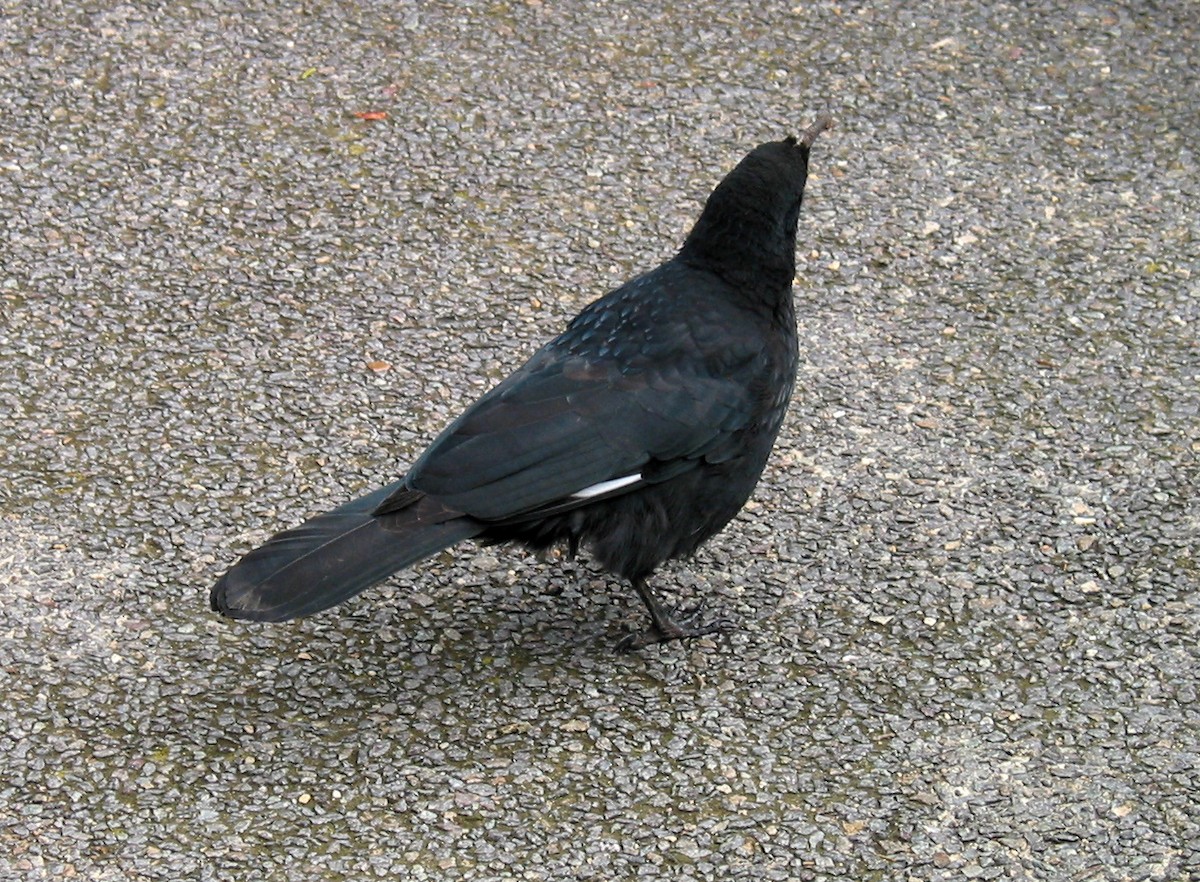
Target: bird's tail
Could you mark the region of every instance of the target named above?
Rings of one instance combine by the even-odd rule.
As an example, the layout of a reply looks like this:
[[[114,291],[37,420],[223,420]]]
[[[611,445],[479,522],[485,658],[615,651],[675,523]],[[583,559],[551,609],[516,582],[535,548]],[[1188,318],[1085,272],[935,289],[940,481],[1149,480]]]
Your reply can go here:
[[[271,537],[265,544],[245,555],[221,577],[210,593],[211,608],[229,617],[262,621],[284,621],[324,610],[345,600],[403,568],[484,530],[483,524],[415,492],[404,492],[402,481],[355,500]],[[398,508],[393,501],[400,495],[406,503]]]

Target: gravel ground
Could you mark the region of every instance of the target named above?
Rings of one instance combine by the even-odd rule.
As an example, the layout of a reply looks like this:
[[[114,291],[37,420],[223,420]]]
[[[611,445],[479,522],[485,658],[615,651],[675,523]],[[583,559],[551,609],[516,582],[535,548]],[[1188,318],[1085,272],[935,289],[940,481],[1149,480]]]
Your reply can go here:
[[[397,879],[1166,880],[1200,878],[1200,711],[1197,706],[1200,248],[1200,16],[1191,0],[1123,4],[937,3],[885,12],[836,4],[763,4],[737,15],[724,5],[549,2],[419,4],[369,1],[228,12],[222,4],[5,3],[0,23],[0,518],[0,875],[5,879]],[[796,284],[804,365],[789,422],[754,502],[694,560],[664,570],[658,582],[680,603],[706,598],[742,624],[733,634],[619,656],[612,644],[644,615],[630,590],[587,566],[469,545],[402,574],[331,613],[277,627],[223,622],[206,610],[207,589],[221,569],[269,532],[400,473],[443,424],[598,294],[672,253],[712,184],[754,144],[802,128],[823,108],[838,120],[815,148]]]

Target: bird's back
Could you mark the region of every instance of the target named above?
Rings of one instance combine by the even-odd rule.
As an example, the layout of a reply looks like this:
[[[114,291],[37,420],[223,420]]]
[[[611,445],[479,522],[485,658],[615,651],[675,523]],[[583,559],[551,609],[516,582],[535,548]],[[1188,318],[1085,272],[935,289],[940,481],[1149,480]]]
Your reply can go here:
[[[620,389],[621,413],[579,410],[600,445],[608,438],[626,450],[642,479],[632,488],[565,511],[518,514],[490,527],[484,537],[497,541],[520,541],[537,548],[560,542],[587,545],[603,567],[631,579],[646,576],[665,560],[689,555],[737,514],[756,486],[782,422],[794,382],[797,358],[796,336],[790,286],[768,306],[766,298],[747,298],[713,273],[674,259],[594,302],[528,363],[534,374],[554,365],[571,374],[575,384],[586,373]]]

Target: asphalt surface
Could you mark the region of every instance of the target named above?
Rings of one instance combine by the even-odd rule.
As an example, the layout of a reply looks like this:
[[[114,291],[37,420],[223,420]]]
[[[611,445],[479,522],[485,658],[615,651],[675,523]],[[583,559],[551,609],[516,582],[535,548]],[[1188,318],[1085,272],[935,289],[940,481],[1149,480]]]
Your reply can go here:
[[[1181,880],[1200,877],[1199,508],[1200,328],[1200,17],[1191,1],[1118,4],[932,4],[887,11],[848,5],[607,4],[538,2],[422,5],[372,2],[229,10],[222,4],[4,4],[0,55],[0,878],[177,880],[550,879]],[[631,590],[586,566],[464,545],[327,614],[277,627],[224,622],[206,610],[207,588],[224,567],[268,533],[399,474],[445,423],[591,299],[673,252],[712,184],[756,143],[802,129],[822,109],[838,122],[814,149],[796,290],[803,361],[796,397],[776,454],[750,507],[694,560],[663,570],[657,582],[681,605],[705,600],[741,623],[735,633],[619,656],[611,646],[644,616]]]

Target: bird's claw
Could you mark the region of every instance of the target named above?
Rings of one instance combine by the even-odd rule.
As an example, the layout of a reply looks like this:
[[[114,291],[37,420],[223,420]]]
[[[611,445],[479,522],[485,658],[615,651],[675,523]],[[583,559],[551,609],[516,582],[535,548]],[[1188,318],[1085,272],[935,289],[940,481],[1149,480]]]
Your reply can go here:
[[[617,652],[630,652],[653,644],[702,636],[730,630],[735,627],[732,621],[723,617],[708,621],[701,620],[706,606],[702,603],[692,609],[667,618],[662,626],[654,625],[644,631],[631,633],[622,639],[616,646]]]

